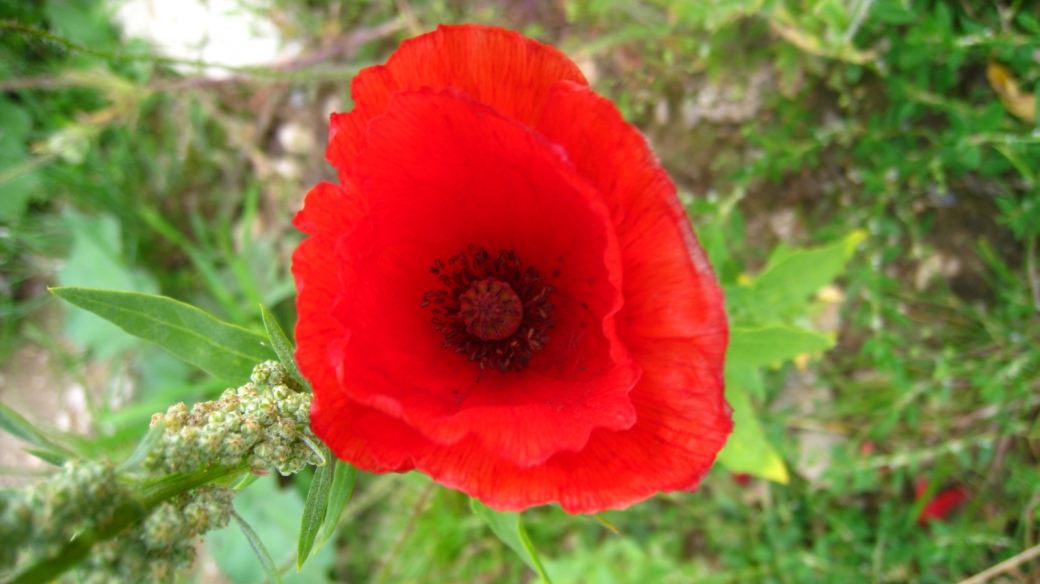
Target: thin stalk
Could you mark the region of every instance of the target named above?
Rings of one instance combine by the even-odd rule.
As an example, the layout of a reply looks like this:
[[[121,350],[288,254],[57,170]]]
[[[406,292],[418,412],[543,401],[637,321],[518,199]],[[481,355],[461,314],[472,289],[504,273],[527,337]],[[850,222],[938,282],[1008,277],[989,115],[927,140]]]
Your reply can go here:
[[[1029,238],[1029,242],[1027,248],[1027,272],[1032,294],[1032,298],[1034,306],[1037,312],[1040,313],[1040,272],[1037,265],[1037,242],[1038,238],[1034,235]]]
[[[378,577],[377,582],[383,584],[389,578],[394,559],[402,547],[404,543],[411,534],[415,527],[417,520],[436,485],[431,482],[426,487],[420,496],[416,504],[405,528],[401,533],[393,548],[389,552]]]
[[[999,575],[1012,570],[1022,564],[1040,556],[1040,544],[1022,552],[981,572],[973,577],[963,580],[958,584],[982,584]]]

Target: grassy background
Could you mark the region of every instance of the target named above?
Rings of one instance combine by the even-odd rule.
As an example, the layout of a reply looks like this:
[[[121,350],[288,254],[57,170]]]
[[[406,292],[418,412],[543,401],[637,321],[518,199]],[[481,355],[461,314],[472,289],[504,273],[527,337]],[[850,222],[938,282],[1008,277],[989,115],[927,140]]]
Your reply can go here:
[[[525,523],[557,582],[956,582],[1036,545],[1040,481],[1040,276],[1036,251],[1040,225],[1040,143],[1034,94],[1040,83],[1040,11],[1024,0],[712,0],[505,0],[358,2],[278,0],[260,9],[317,59],[291,67],[240,70],[221,82],[176,72],[141,41],[122,41],[103,4],[94,0],[0,2],[0,37],[0,355],[8,375],[30,348],[50,354],[56,377],[86,387],[87,445],[102,455],[130,447],[151,413],[178,401],[199,400],[223,389],[170,358],[83,314],[61,308],[45,286],[63,284],[158,292],[191,302],[223,318],[262,332],[256,302],[270,306],[288,328],[294,318],[288,258],[299,237],[288,222],[310,184],[335,176],[322,157],[327,111],[350,109],[349,78],[359,67],[383,61],[400,40],[444,22],[484,22],[513,28],[561,47],[648,137],[679,187],[723,283],[735,284],[758,272],[777,250],[830,243],[859,228],[869,234],[842,277],[798,316],[808,326],[837,334],[836,349],[768,370],[753,400],[768,437],[793,471],[787,486],[756,479],[744,485],[720,467],[712,471],[698,494],[671,494],[604,516],[620,535],[594,520],[543,507],[525,514]],[[412,475],[361,478],[340,538],[305,582],[528,582],[534,575],[470,512],[467,498]],[[269,523],[295,525],[294,504],[306,476],[270,495],[237,502]],[[916,518],[931,495],[956,486],[971,495],[944,519],[919,526]],[[252,582],[247,555],[220,566],[232,582]],[[1007,571],[994,581],[1040,581],[1036,562]],[[23,389],[4,382],[0,394],[6,402]]]

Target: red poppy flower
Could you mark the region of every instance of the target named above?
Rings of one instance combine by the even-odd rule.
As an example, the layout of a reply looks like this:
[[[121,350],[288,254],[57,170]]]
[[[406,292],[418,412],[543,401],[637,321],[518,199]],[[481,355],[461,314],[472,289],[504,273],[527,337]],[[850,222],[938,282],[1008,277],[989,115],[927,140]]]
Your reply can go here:
[[[721,291],[669,180],[637,130],[625,122],[613,104],[592,92],[577,67],[558,50],[499,28],[450,25],[404,43],[385,65],[365,69],[352,81],[353,111],[332,116],[327,158],[339,171],[340,184],[321,183],[311,190],[294,224],[309,235],[292,260],[298,289],[297,359],[314,388],[313,430],[342,458],[370,472],[418,470],[495,508],[514,510],[556,501],[571,514],[623,507],[662,491],[696,488],[732,429],[723,393],[722,364],[728,335]]]
[[[924,525],[933,520],[945,520],[952,510],[968,499],[970,494],[966,488],[959,486],[955,486],[943,490],[932,497],[921,510],[916,520],[918,525]],[[930,483],[925,479],[921,478],[915,484],[915,495],[919,500],[927,491]]]

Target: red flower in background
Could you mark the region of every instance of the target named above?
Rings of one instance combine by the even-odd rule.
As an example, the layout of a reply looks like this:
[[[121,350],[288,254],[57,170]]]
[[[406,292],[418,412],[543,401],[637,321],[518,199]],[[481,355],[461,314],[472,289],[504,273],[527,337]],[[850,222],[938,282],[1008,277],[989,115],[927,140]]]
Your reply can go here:
[[[951,511],[969,498],[970,493],[965,487],[955,486],[943,490],[934,495],[922,508],[916,520],[918,525],[924,525],[933,520],[945,520]],[[922,478],[915,483],[915,496],[918,500],[928,492],[929,483],[926,479]]]
[[[353,111],[332,116],[327,158],[338,170],[341,185],[322,183],[310,191],[294,223],[309,236],[294,253],[293,267],[298,289],[297,360],[315,389],[312,428],[341,458],[371,473],[417,469],[498,509],[516,510],[556,501],[571,514],[623,507],[662,491],[696,488],[732,429],[723,395],[722,366],[728,336],[721,291],[666,175],[641,136],[608,101],[592,92],[577,67],[556,49],[495,27],[449,26],[403,43],[385,65],[362,70],[352,82]]]

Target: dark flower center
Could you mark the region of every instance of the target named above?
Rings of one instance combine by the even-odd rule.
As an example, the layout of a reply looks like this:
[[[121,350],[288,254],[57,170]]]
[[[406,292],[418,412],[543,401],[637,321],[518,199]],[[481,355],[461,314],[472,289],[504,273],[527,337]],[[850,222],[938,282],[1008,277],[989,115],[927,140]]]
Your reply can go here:
[[[521,301],[509,284],[493,278],[472,282],[470,289],[460,297],[460,315],[466,325],[467,332],[484,340],[500,340],[508,337],[517,331],[522,321],[523,309]]]
[[[550,340],[546,332],[555,325],[550,317],[554,307],[546,301],[553,288],[543,284],[544,280],[532,266],[524,267],[518,255],[513,250],[503,250],[493,257],[482,248],[476,250],[471,246],[446,261],[436,260],[430,271],[448,288],[429,291],[424,294],[421,306],[432,306],[434,328],[444,335],[443,346],[466,356],[477,363],[482,371],[490,366],[504,372],[521,369],[528,364],[536,351],[541,349]]]

